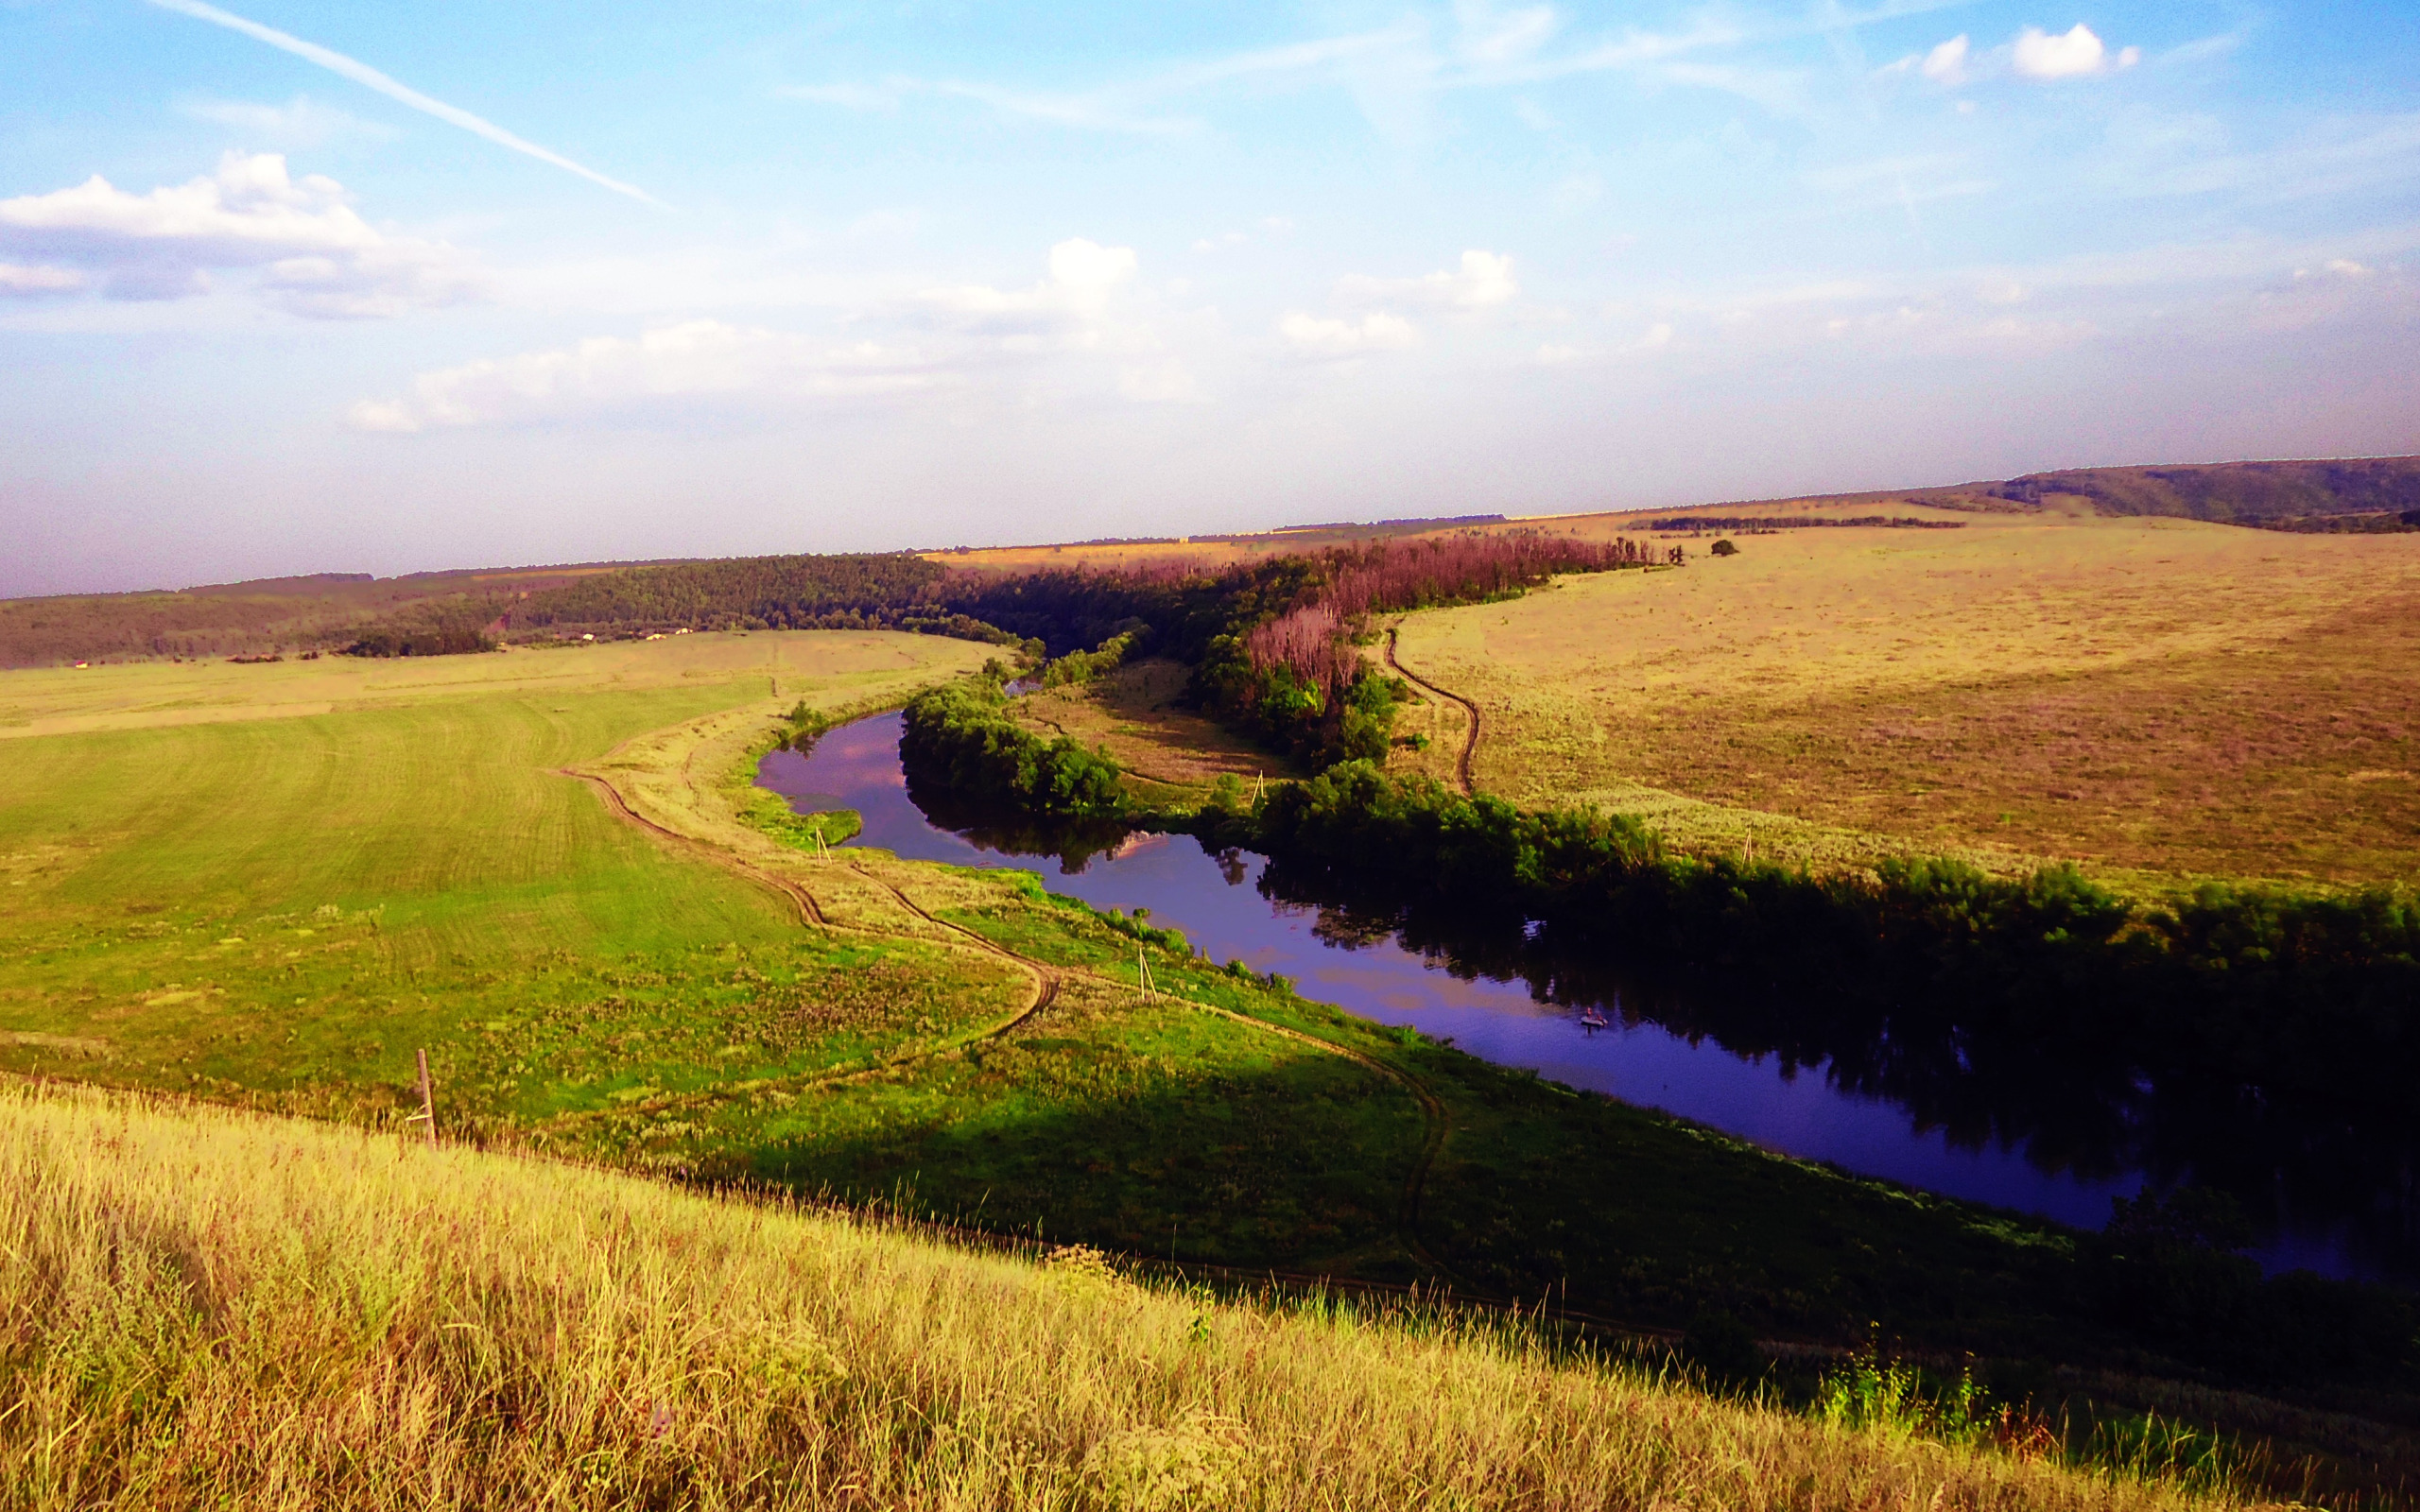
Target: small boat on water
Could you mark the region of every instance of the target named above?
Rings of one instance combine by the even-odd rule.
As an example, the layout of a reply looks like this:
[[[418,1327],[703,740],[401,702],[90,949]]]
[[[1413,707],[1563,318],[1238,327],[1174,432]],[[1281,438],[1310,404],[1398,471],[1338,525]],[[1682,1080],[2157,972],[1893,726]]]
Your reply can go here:
[[[1610,1022],[1598,1008],[1591,1006],[1583,1011],[1578,1021],[1584,1029],[1593,1030],[1610,1027]]]

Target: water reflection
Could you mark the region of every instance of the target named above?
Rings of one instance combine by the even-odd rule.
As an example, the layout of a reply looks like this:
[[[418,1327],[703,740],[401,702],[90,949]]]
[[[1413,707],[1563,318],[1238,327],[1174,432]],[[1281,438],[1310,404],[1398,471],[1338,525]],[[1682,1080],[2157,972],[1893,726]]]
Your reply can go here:
[[[1932,1003],[1886,1005],[1794,983],[1754,986],[1650,976],[1518,918],[1475,918],[1466,911],[1373,906],[1247,852],[1209,853],[1191,836],[998,824],[914,784],[900,768],[897,714],[863,720],[828,733],[805,751],[774,751],[758,779],[803,809],[855,807],[866,824],[856,842],[913,858],[980,867],[1053,862],[1045,884],[1100,907],[1145,908],[1213,956],[1291,977],[1304,994],[1388,1023],[1410,1024],[1491,1060],[1688,1117],[1784,1152],[2083,1227],[2100,1226],[2115,1196],[2191,1180],[2230,1191],[2269,1236],[2258,1255],[2272,1270],[2305,1265],[2336,1276],[2410,1280],[2417,1273],[2411,1114],[2291,1106],[2145,1070],[2080,1024],[2056,1041]]]

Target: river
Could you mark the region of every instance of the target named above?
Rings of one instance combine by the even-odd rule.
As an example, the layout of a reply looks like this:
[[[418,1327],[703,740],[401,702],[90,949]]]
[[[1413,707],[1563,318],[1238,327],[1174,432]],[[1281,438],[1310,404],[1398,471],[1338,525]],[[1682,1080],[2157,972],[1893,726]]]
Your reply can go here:
[[[2338,1278],[2411,1280],[2419,1274],[2410,1145],[2380,1158],[2377,1143],[2188,1090],[2155,1086],[2122,1068],[2037,1064],[2018,1051],[1966,1043],[1901,1044],[1887,1033],[1796,1022],[1785,998],[1757,1005],[1722,1004],[1625,979],[1607,963],[1539,960],[1519,940],[1457,941],[1449,926],[1411,930],[1288,897],[1266,858],[1244,850],[1211,854],[1193,836],[1144,833],[1093,837],[1108,850],[937,823],[913,798],[899,757],[900,714],[867,717],[824,734],[806,750],[778,749],[762,759],[757,781],[803,812],[855,808],[866,826],[853,842],[920,861],[1037,869],[1050,890],[1178,928],[1213,959],[1287,975],[1302,994],[1391,1025],[1409,1025],[1486,1059],[1700,1122],[1791,1156],[2092,1229],[2110,1218],[2113,1198],[2192,1179],[2233,1192],[2262,1235],[2253,1253],[2270,1272],[2304,1266]]]

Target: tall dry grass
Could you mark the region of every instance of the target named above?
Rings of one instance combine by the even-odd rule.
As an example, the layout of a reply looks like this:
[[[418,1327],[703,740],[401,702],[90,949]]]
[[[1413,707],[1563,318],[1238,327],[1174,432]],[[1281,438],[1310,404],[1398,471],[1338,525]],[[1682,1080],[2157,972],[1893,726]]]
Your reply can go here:
[[[865,1222],[715,1200],[606,1174],[268,1118],[20,1088],[0,1096],[0,1504],[26,1508],[597,1506],[1103,1507],[2170,1508],[2188,1500],[2177,1490],[1726,1404],[1624,1369],[1560,1364],[1513,1331],[1372,1320],[1337,1309],[1260,1310],[1134,1286],[1098,1264],[973,1255]]]

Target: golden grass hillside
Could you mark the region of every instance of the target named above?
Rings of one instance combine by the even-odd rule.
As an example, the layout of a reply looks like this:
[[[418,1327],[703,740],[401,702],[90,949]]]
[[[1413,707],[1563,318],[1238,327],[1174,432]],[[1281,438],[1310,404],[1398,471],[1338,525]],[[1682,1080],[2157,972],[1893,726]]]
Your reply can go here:
[[[0,1093],[0,1502],[20,1508],[632,1507],[1206,1508],[2158,1508],[2188,1504],[2179,1491],[1999,1453],[1833,1426],[1712,1400],[1624,1368],[1555,1361],[1512,1331],[1367,1320],[1341,1309],[1263,1310],[1137,1286],[1080,1254],[1047,1263],[970,1253],[847,1218],[728,1203],[606,1174],[289,1121],[22,1087]]]
[[[1647,815],[1681,844],[1831,866],[1915,850],[1961,853],[2005,870],[2062,858],[2137,880],[2208,875],[2354,885],[2413,877],[2420,862],[2420,535],[2307,536],[2167,519],[1938,511],[1899,505],[1887,511],[1964,521],[1964,529],[1810,528],[1740,537],[1738,556],[1717,559],[1697,541],[1683,570],[1567,578],[1518,601],[1411,614],[1400,626],[1402,664],[1480,707],[1478,785],[1525,805],[1595,801]],[[1403,763],[1448,777],[1463,727],[1458,710],[1425,708],[1407,724],[1438,743]],[[1613,515],[1557,524],[1590,535],[1634,531],[1639,521]]]

